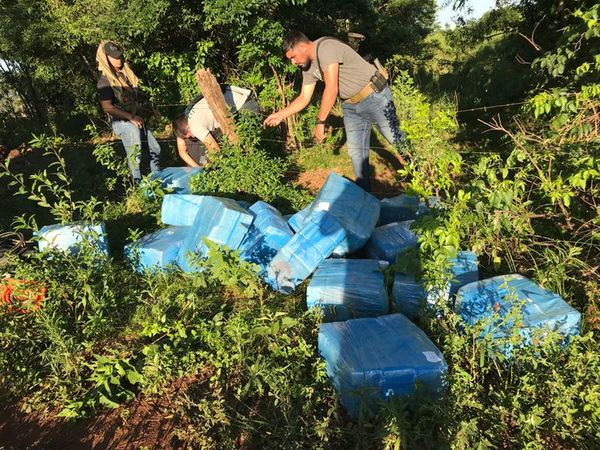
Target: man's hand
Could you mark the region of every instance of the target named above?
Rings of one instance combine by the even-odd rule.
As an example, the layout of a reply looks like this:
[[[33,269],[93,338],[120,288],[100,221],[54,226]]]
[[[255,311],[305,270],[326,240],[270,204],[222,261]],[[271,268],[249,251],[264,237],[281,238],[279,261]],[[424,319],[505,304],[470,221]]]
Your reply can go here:
[[[130,120],[130,122],[134,124],[136,127],[141,128],[143,127],[144,123],[142,118],[138,116],[133,116]]]
[[[276,111],[270,115],[264,120],[263,124],[269,126],[276,126],[280,124],[286,117],[282,112],[283,111]]]
[[[317,142],[322,143],[326,136],[325,129],[325,124],[317,124],[314,129],[314,135],[317,141]]]

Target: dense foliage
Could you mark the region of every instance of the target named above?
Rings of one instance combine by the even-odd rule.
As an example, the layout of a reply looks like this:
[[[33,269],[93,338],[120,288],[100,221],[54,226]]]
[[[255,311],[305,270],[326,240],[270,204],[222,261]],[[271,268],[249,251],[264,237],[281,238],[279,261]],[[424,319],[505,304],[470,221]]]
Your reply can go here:
[[[44,224],[102,220],[107,224],[111,258],[90,245],[75,255],[50,252],[2,256],[0,270],[47,286],[43,307],[25,312],[0,309],[0,376],[3,398],[37,414],[56,414],[69,420],[93,416],[102,408],[123,408],[141,396],[162,396],[176,381],[189,387],[173,399],[171,415],[179,442],[197,448],[245,447],[386,448],[595,448],[600,447],[600,261],[600,117],[600,6],[592,1],[509,0],[479,20],[446,30],[434,28],[434,1],[398,0],[384,2],[244,1],[62,1],[20,0],[0,6],[0,84],[3,90],[0,138],[12,146],[28,140],[37,159],[3,160],[0,176],[20,204],[30,204],[36,214],[16,217],[12,227],[30,234]],[[421,243],[417,254],[423,278],[430,288],[445,286],[447,259],[463,248],[478,252],[483,276],[519,272],[557,293],[583,313],[581,335],[565,343],[552,333],[536,336],[536,346],[523,346],[518,330],[504,339],[480,338],[486,323],[466,328],[447,303],[438,305],[443,315],[424,315],[418,322],[444,354],[449,366],[448,393],[440,399],[398,398],[354,422],[346,416],[327,378],[315,344],[320,317],[305,310],[303,286],[287,298],[264,287],[253,266],[240,260],[235,252],[213,246],[201,272],[134,273],[122,257],[123,245],[161,226],[159,213],[163,190],[149,180],[141,187],[132,186],[117,147],[108,142],[96,107],[94,50],[101,37],[121,41],[154,100],[162,105],[184,103],[196,93],[194,70],[207,65],[221,78],[254,88],[264,111],[280,106],[294,95],[295,72],[280,58],[279,46],[283,30],[291,25],[304,28],[311,36],[370,30],[364,49],[386,58],[393,74],[392,91],[403,128],[411,139],[411,159],[400,171],[401,189],[424,198],[437,196],[441,207],[416,221]],[[285,214],[305,206],[312,196],[292,180],[302,168],[301,154],[326,152],[341,145],[340,131],[315,150],[309,134],[315,111],[311,109],[289,125],[303,151],[282,146],[291,142],[276,131],[261,129],[259,117],[242,117],[238,123],[241,145],[226,144],[191,185],[196,192],[272,202]],[[518,101],[514,107],[460,115],[458,109]],[[516,308],[506,320],[521,321]],[[407,269],[401,260],[388,272]],[[509,344],[513,350],[509,360],[502,350]],[[94,157],[91,161],[82,162],[84,152]]]

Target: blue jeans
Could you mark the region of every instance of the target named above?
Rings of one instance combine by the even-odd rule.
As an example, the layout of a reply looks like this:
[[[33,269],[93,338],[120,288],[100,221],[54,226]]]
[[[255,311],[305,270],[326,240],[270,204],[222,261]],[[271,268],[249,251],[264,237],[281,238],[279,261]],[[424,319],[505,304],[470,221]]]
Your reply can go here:
[[[348,152],[351,158],[356,179],[356,183],[368,192],[371,190],[369,158],[371,128],[373,124],[391,145],[398,147],[406,140],[406,135],[401,131],[399,122],[389,86],[387,86],[379,93],[374,92],[359,103],[353,104],[342,103],[343,117],[347,139]]]
[[[140,167],[142,152],[146,149],[148,150],[150,159],[150,169],[153,173],[160,170],[159,162],[160,146],[149,129],[145,128],[139,128],[129,121],[118,120],[112,122],[112,126],[113,130],[121,139],[126,152],[128,165],[135,183],[141,181],[141,172]]]

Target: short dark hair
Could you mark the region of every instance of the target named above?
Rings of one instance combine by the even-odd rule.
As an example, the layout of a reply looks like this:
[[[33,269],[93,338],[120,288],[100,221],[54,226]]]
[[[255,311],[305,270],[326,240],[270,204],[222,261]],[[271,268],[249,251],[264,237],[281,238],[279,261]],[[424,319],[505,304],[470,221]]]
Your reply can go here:
[[[292,30],[287,33],[284,39],[283,48],[284,53],[286,53],[290,50],[294,48],[297,44],[302,42],[307,43],[311,42],[306,35],[301,32],[296,30]]]
[[[172,124],[172,129],[174,134],[178,137],[183,139],[188,123],[188,119],[184,113],[180,113],[173,119]]]

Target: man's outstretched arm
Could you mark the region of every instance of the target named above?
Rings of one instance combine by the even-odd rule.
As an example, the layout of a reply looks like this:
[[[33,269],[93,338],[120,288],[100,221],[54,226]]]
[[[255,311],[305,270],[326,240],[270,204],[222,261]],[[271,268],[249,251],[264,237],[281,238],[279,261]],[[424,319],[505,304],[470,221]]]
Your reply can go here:
[[[268,116],[263,123],[268,126],[277,126],[288,117],[296,113],[301,111],[309,104],[315,89],[316,83],[303,85],[299,95],[285,108],[275,112]]]

